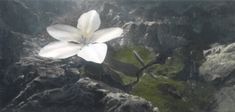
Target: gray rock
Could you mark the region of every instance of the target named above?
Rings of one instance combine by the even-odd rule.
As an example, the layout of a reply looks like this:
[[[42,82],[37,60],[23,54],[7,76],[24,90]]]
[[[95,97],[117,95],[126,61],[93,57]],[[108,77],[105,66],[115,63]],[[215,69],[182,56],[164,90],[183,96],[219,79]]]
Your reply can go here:
[[[215,109],[214,108],[214,112],[234,112],[235,108],[234,106],[235,102],[235,85],[229,87],[225,87],[221,89],[221,90],[216,93],[215,97],[217,100],[217,105]]]
[[[103,112],[157,112],[157,108],[152,108],[150,103],[147,103],[146,100],[143,99],[139,97],[127,94],[119,93],[109,93],[104,97],[103,101],[105,104],[105,111]],[[126,100],[127,97],[130,100]]]
[[[83,78],[75,83],[66,85],[62,87],[58,88],[50,89],[40,92],[34,94],[20,102],[15,104],[13,101],[10,105],[2,110],[2,112],[33,112],[31,111],[38,112],[50,112],[54,111],[59,112],[63,112],[67,111],[74,112],[125,112],[157,112],[155,108],[147,101],[139,97],[130,95],[122,92],[121,90],[115,89],[104,84],[100,82],[95,81],[88,78]]]
[[[235,60],[234,62],[235,56],[235,43],[231,44],[228,44],[230,45],[224,46],[220,45],[210,49],[206,51],[205,52],[206,55],[207,53],[206,60],[200,67],[200,73],[202,77],[208,81],[213,81],[217,79],[224,82],[225,81],[232,75],[234,70],[235,70]]]
[[[206,56],[206,60],[200,67],[200,73],[203,78],[207,81],[212,81],[217,83],[214,84],[219,85],[218,89],[215,93],[214,97],[216,101],[214,102],[215,106],[212,112],[232,112],[235,110],[234,106],[235,102],[235,76],[234,78],[235,63],[234,58],[235,60],[235,43],[231,43],[233,44],[225,45],[218,45],[204,52]]]

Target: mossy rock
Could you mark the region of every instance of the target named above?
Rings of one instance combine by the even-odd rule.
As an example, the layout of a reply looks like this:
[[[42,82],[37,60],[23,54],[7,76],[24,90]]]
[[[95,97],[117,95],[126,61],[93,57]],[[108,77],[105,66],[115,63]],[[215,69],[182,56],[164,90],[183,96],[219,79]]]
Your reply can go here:
[[[171,79],[160,78],[156,79],[153,78],[149,75],[144,75],[141,79],[139,83],[135,86],[133,92],[132,90],[132,94],[140,96],[152,102],[155,106],[159,107],[160,111],[163,112],[172,112],[171,108],[169,107],[172,105],[176,105],[179,107],[184,105],[181,98],[170,95],[175,93],[164,93],[164,90],[161,90],[163,86],[167,86],[166,85],[169,87],[174,88],[174,92],[177,94],[178,93],[182,93],[185,87],[183,82],[179,81],[175,81]],[[178,105],[179,104],[181,105]]]
[[[135,86],[132,92],[132,94],[145,98],[147,100],[151,101],[155,106],[159,107],[160,112],[197,112],[202,111],[208,107],[213,100],[213,96],[215,88],[214,87],[207,84],[200,83],[193,87],[187,83],[183,81],[174,80],[172,79],[168,79],[163,77],[159,77],[156,79],[152,77],[149,75],[144,75],[141,79],[139,83]]]

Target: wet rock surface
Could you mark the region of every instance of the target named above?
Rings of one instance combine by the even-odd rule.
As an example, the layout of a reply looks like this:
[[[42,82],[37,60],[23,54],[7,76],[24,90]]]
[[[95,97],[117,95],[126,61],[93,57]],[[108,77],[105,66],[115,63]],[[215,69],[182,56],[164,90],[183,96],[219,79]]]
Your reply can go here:
[[[75,0],[68,1],[60,0],[56,1],[26,0],[1,0],[0,5],[0,105],[2,112],[49,112],[54,111],[63,112],[67,111],[76,112],[151,112],[159,111],[164,112],[233,112],[235,102],[234,97],[234,86],[235,82],[234,71],[234,41],[235,37],[234,24],[235,11],[234,6],[235,2],[230,1],[224,2],[209,2],[191,1],[187,2],[171,1],[166,2],[150,0],[144,2],[140,0],[105,0],[95,1],[89,0],[73,1]],[[38,56],[39,49],[48,43],[54,41],[46,32],[46,27],[50,25],[60,23],[76,26],[78,17],[83,13],[94,8],[100,13],[101,21],[101,28],[111,27],[116,26],[124,28],[123,38],[108,42],[109,48],[108,55],[104,64],[100,65],[85,62],[80,58],[75,56],[68,59],[60,60],[54,60],[42,58]],[[141,74],[140,81],[137,85],[132,88],[126,85],[136,80],[136,73],[141,67],[155,61],[154,63]],[[143,62],[139,62],[133,54],[133,50],[141,57]],[[159,55],[163,56],[161,60],[156,60]],[[219,45],[211,45],[217,43]]]

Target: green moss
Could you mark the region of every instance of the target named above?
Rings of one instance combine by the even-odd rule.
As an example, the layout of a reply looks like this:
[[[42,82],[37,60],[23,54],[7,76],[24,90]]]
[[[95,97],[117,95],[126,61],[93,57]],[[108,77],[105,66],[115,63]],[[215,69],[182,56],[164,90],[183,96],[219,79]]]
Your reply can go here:
[[[125,85],[130,84],[130,83],[135,81],[136,79],[136,77],[132,77],[124,74],[124,73],[114,70],[112,71],[116,73],[117,73],[121,79],[123,84]]]
[[[157,57],[154,56],[156,56],[154,52],[148,49],[143,46],[136,46],[132,45],[130,46],[126,46],[114,52],[113,57],[115,59],[122,62],[135,65],[136,66],[139,68],[143,67],[142,66],[138,61],[134,55],[133,53],[134,49],[139,54],[146,64],[152,61]],[[169,78],[171,78],[176,77],[178,73],[182,70],[184,66],[182,53],[181,52],[180,50],[176,50],[173,54],[173,55],[170,59],[166,60],[166,63],[162,65],[156,64],[145,70],[145,73],[150,73],[157,76],[165,76]],[[130,74],[127,74],[119,73],[125,85],[126,84],[133,82],[135,79],[136,81],[136,77],[132,77],[135,75],[131,74],[133,76],[131,77],[130,78]]]
[[[119,75],[121,78],[124,85],[130,84],[130,83],[135,81],[137,79],[123,74],[119,74]]]
[[[214,87],[207,84],[199,83],[195,85],[191,85],[184,81],[175,80],[176,78],[185,66],[184,61],[185,56],[183,54],[182,50],[178,49],[174,51],[174,52],[171,58],[167,59],[165,64],[156,64],[150,67],[144,71],[144,75],[140,78],[140,82],[133,88],[132,94],[142,97],[151,102],[160,109],[161,112],[199,112],[208,107],[209,102],[214,100],[211,99],[213,95],[214,91]],[[113,57],[119,61],[127,63],[132,64],[140,68],[142,66],[135,57],[133,53],[133,50],[137,51],[138,53],[143,59],[146,64],[156,58],[154,52],[147,49],[142,46],[137,46],[131,45],[133,46],[127,46],[115,51]],[[136,80],[136,77],[135,77],[116,71],[121,78],[123,83],[128,84]],[[151,75],[155,75],[154,79]]]
[[[141,81],[135,86],[133,91],[131,92],[134,94],[142,97],[152,102],[155,106],[159,107],[160,111],[163,112],[196,112],[200,111],[208,105],[211,100],[211,96],[213,96],[213,88],[212,86],[208,86],[208,84],[202,84],[200,83],[193,87],[191,85],[184,81],[174,80],[174,77],[178,77],[177,76],[184,67],[184,57],[181,52],[180,50],[176,50],[171,58],[167,60],[165,64],[161,65],[157,64],[149,68],[144,72],[149,73],[150,73],[156,76],[157,76],[157,78],[153,78],[148,74],[141,77]]]
[[[112,55],[112,56],[114,59],[124,63],[131,64],[137,67],[138,68],[141,68],[142,66],[135,56],[133,52],[134,51],[136,51],[140,56],[143,60],[145,64],[153,60],[154,60],[155,56],[154,52],[148,49],[143,46],[139,45],[138,46],[132,45],[128,45],[130,46],[125,46],[115,51]],[[122,79],[122,80],[124,84],[128,84],[136,80],[135,73],[133,74],[125,74],[120,71],[117,71],[119,68],[114,68],[118,74],[119,74]],[[139,70],[137,68],[137,71],[136,72]]]
[[[154,52],[148,49],[143,46],[138,45],[140,46],[130,45],[132,46],[127,46],[123,47],[120,49],[116,51],[115,52],[113,55],[114,59],[119,60],[119,61],[135,65],[139,67],[143,67],[142,66],[135,57],[133,53],[134,50],[139,54],[146,64],[147,63],[151,61],[155,58],[155,56]]]
[[[185,87],[184,84],[184,82],[179,81],[175,81],[171,79],[160,78],[156,79],[152,78],[150,75],[146,75],[142,77],[141,80],[136,86],[132,92],[135,96],[136,95],[140,96],[150,101],[156,106],[158,106],[161,112],[172,112],[170,106],[173,105],[180,104],[183,102],[179,99],[174,97],[167,93],[164,93],[161,87],[164,85],[170,86],[170,87],[174,88],[176,93],[182,93]],[[183,104],[182,106],[184,106]]]
[[[198,112],[209,107],[210,103],[210,101],[213,101],[213,94],[215,90],[213,86],[210,86],[207,84],[200,83],[192,88],[192,86],[183,81],[178,81],[171,79],[161,78],[155,79],[148,75],[146,75],[142,77],[140,82],[135,86],[133,92],[132,90],[132,94],[137,95],[146,99],[147,100],[152,102],[155,106],[159,107],[160,111],[163,112]]]
[[[156,64],[148,68],[147,72],[150,73],[151,71],[151,73],[156,75],[159,76],[165,76],[169,78],[173,78],[178,76],[176,75],[181,71],[183,70],[184,66],[184,60],[182,55],[180,51],[178,50],[176,50],[172,57],[170,57],[167,61],[166,59],[166,63],[161,65],[160,64]]]

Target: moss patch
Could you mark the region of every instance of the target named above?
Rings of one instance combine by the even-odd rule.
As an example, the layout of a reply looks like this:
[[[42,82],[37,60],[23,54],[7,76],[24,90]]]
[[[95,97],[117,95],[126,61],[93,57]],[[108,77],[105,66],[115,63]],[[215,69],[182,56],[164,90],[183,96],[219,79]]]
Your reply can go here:
[[[185,56],[183,55],[182,50],[178,49],[179,50],[175,50],[171,58],[167,59],[165,64],[159,65],[161,64],[156,64],[150,67],[144,71],[144,75],[140,78],[140,82],[133,88],[132,94],[142,97],[151,102],[160,109],[161,112],[198,112],[206,110],[206,109],[212,100],[214,91],[214,87],[207,84],[201,82],[197,82],[197,84],[193,85],[188,83],[184,81],[176,80],[179,73],[185,68],[184,61]],[[147,49],[142,46],[126,46],[114,52],[113,58],[125,63],[132,64],[139,68],[143,66],[138,62],[132,51],[135,50],[143,59],[146,65],[150,61],[154,60],[155,56],[154,52]],[[119,73],[116,71],[121,78],[123,83],[128,84],[136,80],[136,77],[131,76],[127,74]],[[151,76],[153,74],[155,78]]]
[[[114,59],[124,63],[131,64],[137,67],[137,68],[141,68],[142,66],[140,62],[138,61],[133,52],[134,51],[136,51],[138,54],[143,60],[145,64],[153,60],[154,60],[155,56],[155,53],[152,51],[148,49],[143,46],[139,45],[138,46],[132,45],[128,45],[130,46],[125,46],[117,50],[113,53],[113,57]],[[125,74],[120,72],[120,71],[116,71],[120,76],[121,77],[123,82],[125,85],[130,83],[136,80],[136,77],[132,77],[136,75],[134,74]],[[118,68],[116,69],[118,70]]]
[[[193,87],[187,83],[183,81],[179,81],[171,79],[161,78],[162,77],[155,79],[150,76],[150,75],[146,75],[142,77],[140,82],[135,86],[133,92],[132,90],[132,94],[145,98],[147,100],[152,102],[155,106],[159,107],[160,111],[163,112],[199,112],[205,110],[209,107],[211,102],[209,101],[213,101],[213,94],[215,90],[214,86],[210,86],[207,84],[199,83],[195,86]]]
[[[147,63],[151,61],[155,58],[155,56],[154,52],[148,49],[143,46],[138,45],[140,46],[138,46],[132,45],[130,46],[125,46],[120,49],[116,51],[115,52],[113,55],[114,59],[119,60],[119,61],[135,65],[139,67],[143,67],[142,66],[135,57],[133,53],[133,51],[136,51],[141,57],[145,63]]]
[[[155,106],[158,106],[161,112],[172,112],[170,107],[169,106],[173,104],[173,105],[177,104],[181,104],[182,103],[180,99],[179,101],[178,98],[174,98],[174,97],[170,95],[172,93],[164,93],[164,92],[160,90],[163,85],[167,85],[170,86],[176,90],[175,92],[178,93],[182,93],[185,87],[184,88],[184,83],[179,81],[175,81],[170,79],[161,78],[157,79],[152,78],[150,75],[146,75],[142,77],[141,80],[136,86],[132,92],[132,94],[140,96],[146,99],[147,100],[151,101]],[[172,104],[169,104],[170,103]]]

